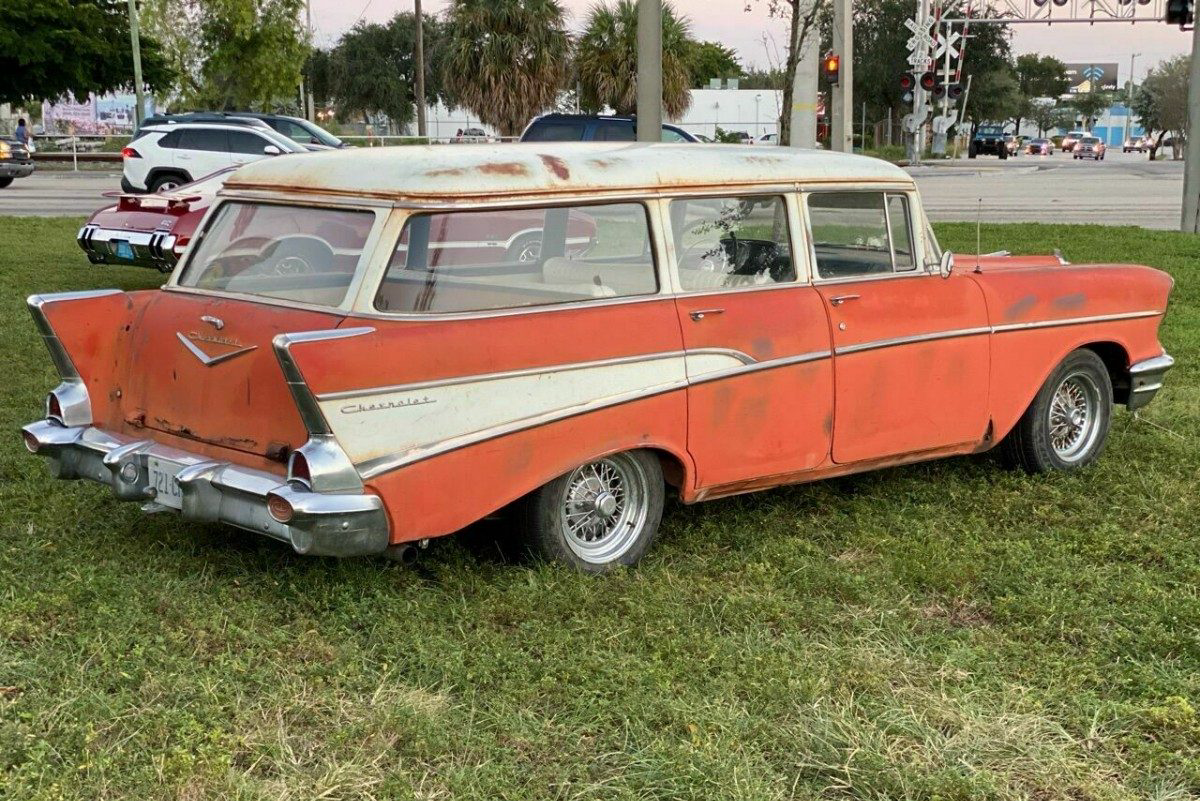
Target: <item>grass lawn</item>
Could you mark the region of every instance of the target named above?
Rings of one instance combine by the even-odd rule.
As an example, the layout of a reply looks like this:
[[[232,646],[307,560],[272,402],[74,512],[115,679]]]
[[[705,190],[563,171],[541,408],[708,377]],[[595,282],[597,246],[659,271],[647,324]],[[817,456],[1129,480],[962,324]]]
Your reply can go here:
[[[489,530],[435,542],[414,570],[370,560],[338,561],[297,557],[285,547],[236,530],[141,514],[94,485],[53,482],[20,445],[16,427],[36,417],[55,376],[22,302],[29,292],[162,283],[153,271],[89,266],[72,240],[79,219],[0,219],[0,798],[9,799],[702,799],[1179,799],[1200,797],[1200,394],[1200,237],[1122,228],[1028,225],[983,227],[983,248],[1045,253],[1058,246],[1070,260],[1139,261],[1169,270],[1178,280],[1162,340],[1179,362],[1166,388],[1138,420],[1119,410],[1107,451],[1096,467],[1075,475],[1032,477],[1004,471],[986,458],[964,458],[667,510],[660,539],[641,569],[599,578],[503,560]],[[941,225],[945,245],[974,251],[974,225]]]

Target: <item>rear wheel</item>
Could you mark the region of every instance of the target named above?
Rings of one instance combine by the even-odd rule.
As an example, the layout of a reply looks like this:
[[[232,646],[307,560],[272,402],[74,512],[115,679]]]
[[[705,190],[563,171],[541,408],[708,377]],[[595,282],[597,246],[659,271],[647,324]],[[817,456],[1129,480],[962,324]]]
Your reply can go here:
[[[177,188],[187,182],[186,178],[180,174],[172,173],[165,173],[157,176],[151,181],[148,188],[151,193],[158,193],[172,190]]]
[[[0,188],[5,188],[13,182],[14,178],[12,177],[0,177]]]
[[[968,145],[968,157],[972,159],[976,158],[978,153],[978,146],[973,142]]]
[[[1035,473],[1077,469],[1092,463],[1104,449],[1111,421],[1113,389],[1106,365],[1092,350],[1080,349],[1071,353],[1048,378],[1018,423],[1001,444],[1000,453],[1009,463]]]
[[[529,496],[524,503],[524,535],[528,549],[538,556],[591,573],[601,573],[616,567],[635,565],[647,551],[657,533],[664,502],[664,481],[660,463],[652,454],[640,450],[614,454],[581,466],[550,482]]]

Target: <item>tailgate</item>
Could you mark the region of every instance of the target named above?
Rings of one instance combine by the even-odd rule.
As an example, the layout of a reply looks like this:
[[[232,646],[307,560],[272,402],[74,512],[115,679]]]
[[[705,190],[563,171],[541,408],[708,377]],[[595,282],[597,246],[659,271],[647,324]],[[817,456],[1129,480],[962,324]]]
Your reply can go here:
[[[307,434],[272,348],[272,338],[281,333],[336,328],[345,318],[340,313],[303,310],[239,300],[173,292],[159,292],[132,322],[122,384],[126,389],[124,408],[126,421],[136,426],[275,459],[306,442]]]

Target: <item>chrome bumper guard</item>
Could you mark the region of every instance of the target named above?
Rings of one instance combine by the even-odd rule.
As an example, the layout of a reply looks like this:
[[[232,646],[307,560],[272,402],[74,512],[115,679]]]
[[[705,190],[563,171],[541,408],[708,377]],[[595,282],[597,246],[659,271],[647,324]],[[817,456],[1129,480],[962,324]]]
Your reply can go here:
[[[380,497],[364,493],[333,494],[313,492],[281,481],[281,476],[213,460],[147,440],[137,440],[89,426],[63,426],[52,420],[42,420],[23,427],[27,449],[47,458],[52,475],[61,479],[88,479],[109,486],[118,500],[143,502],[145,511],[177,510],[155,502],[156,491],[149,486],[149,462],[152,457],[180,467],[174,479],[181,492],[181,514],[185,519],[228,524],[289,543],[298,554],[344,557],[382,553],[389,544],[389,527]],[[268,512],[268,501],[273,497],[286,501],[293,511],[287,523],[277,520]]]
[[[77,241],[91,262],[118,265],[152,266],[166,272],[173,268],[179,257],[175,250],[176,238],[172,233],[161,231],[145,232],[108,229],[89,224],[83,226],[77,234]],[[117,241],[128,243],[133,253],[133,260],[117,258]]]
[[[1131,411],[1135,411],[1147,405],[1162,387],[1166,372],[1174,366],[1174,359],[1164,352],[1161,356],[1135,363],[1129,368],[1130,382],[1130,388],[1126,407]]]

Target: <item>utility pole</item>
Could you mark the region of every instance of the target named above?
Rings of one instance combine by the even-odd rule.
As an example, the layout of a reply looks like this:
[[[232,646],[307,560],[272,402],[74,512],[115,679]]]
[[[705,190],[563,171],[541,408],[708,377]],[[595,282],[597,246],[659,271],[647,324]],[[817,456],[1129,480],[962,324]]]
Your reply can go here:
[[[908,159],[911,165],[919,165],[924,149],[924,131],[929,109],[928,102],[928,93],[918,81],[913,88],[913,112],[905,119],[905,126],[908,133]],[[931,68],[932,59],[929,55],[929,45],[922,35],[929,31],[930,0],[920,0],[916,18],[912,25],[916,47],[909,62],[918,76]]]
[[[801,40],[793,83],[792,107],[789,111],[789,146],[812,149],[817,143],[818,82],[819,62],[818,45],[819,37],[814,25]],[[805,18],[811,10],[811,5],[801,2],[793,6],[793,13]]]
[[[134,78],[135,104],[135,112],[134,116],[135,130],[140,127],[144,118],[144,97],[141,64],[138,19],[138,13],[135,0],[128,0],[128,6]]]
[[[1200,139],[1200,23],[1193,26],[1193,38],[1189,72],[1188,101],[1188,122],[1190,134],[1189,139],[1185,144],[1184,182],[1181,227],[1182,232],[1200,233],[1200,145],[1193,140]]]
[[[662,94],[662,0],[638,0],[637,37],[637,116],[636,124],[637,142],[660,142],[663,119]]]
[[[831,88],[831,151],[853,152],[853,21],[851,0],[833,0],[832,50],[840,57],[838,81]]]
[[[1134,67],[1135,59],[1142,53],[1132,53],[1130,59],[1130,64],[1129,81],[1127,95],[1125,126],[1125,139],[1129,140],[1131,132],[1132,106],[1134,90]]]
[[[305,109],[305,118],[311,122],[315,121],[314,94],[313,96],[311,74],[304,83],[305,89],[305,95],[304,99]],[[311,47],[313,40],[313,33],[311,7],[311,0],[306,0],[306,23],[309,42]]]
[[[416,70],[415,86],[418,136],[427,137],[426,111],[425,104],[425,68],[423,38],[423,20],[421,0],[414,0],[416,32],[416,46],[415,50]]]

